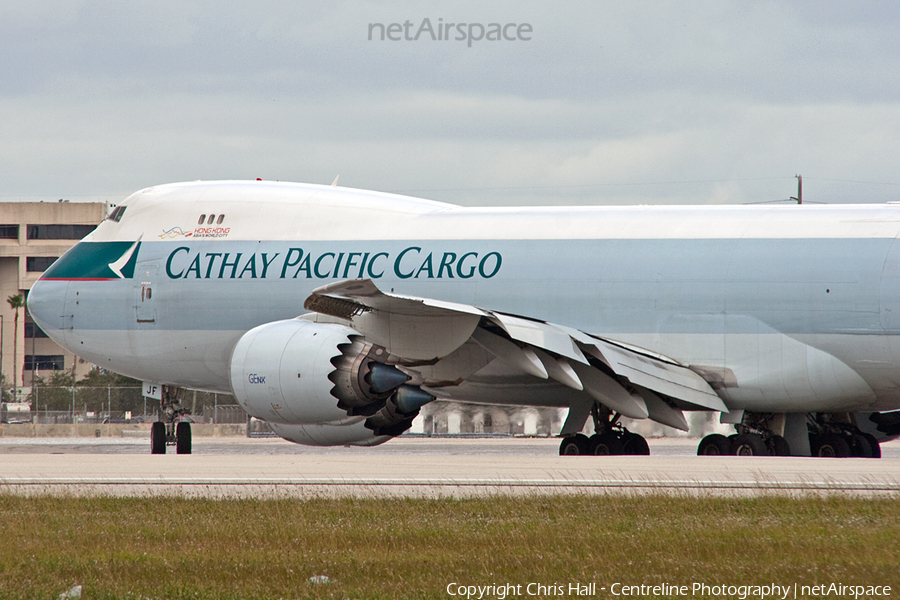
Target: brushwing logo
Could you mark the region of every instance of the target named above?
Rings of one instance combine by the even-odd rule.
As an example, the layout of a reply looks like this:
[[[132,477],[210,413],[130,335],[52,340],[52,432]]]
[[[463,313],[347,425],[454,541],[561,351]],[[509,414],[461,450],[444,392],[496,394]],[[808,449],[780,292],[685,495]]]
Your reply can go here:
[[[111,271],[121,279],[127,278],[124,273],[123,275],[122,269],[131,265],[130,278],[133,273],[134,265],[132,264],[132,259],[140,245],[140,237],[118,260],[107,264]]]

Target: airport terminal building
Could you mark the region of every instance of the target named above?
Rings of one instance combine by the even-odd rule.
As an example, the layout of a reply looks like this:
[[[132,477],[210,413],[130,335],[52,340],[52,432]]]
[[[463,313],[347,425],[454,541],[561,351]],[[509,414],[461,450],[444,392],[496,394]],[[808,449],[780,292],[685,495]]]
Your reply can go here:
[[[56,202],[0,202],[0,301],[0,368],[7,386],[11,386],[13,382],[27,394],[32,384],[32,376],[46,377],[51,371],[67,370],[79,379],[89,371],[92,365],[65,351],[51,340],[32,322],[25,306],[14,309],[16,295],[25,300],[29,289],[40,276],[57,258],[96,227],[106,217],[107,207],[105,203],[91,203],[60,201]]]

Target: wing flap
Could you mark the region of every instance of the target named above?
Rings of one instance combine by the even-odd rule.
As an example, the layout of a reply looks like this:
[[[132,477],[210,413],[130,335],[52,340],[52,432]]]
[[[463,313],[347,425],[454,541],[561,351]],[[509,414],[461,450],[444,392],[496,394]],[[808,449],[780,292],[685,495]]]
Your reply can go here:
[[[452,302],[383,293],[371,280],[350,280],[332,283],[316,289],[304,304],[307,309],[348,320],[367,337],[405,358],[444,358],[470,339],[488,352],[525,373],[545,380],[549,378],[577,391],[583,391],[613,410],[633,418],[648,418],[681,429],[687,426],[684,415],[663,398],[669,398],[706,410],[728,412],[727,407],[705,379],[691,369],[649,351],[603,339],[566,326]]]
[[[534,321],[501,313],[492,313],[491,318],[497,323],[509,334],[512,339],[546,350],[584,364],[589,363],[570,335],[546,322]]]
[[[527,373],[542,379],[548,379],[548,372],[540,360],[531,349],[519,347],[513,342],[489,332],[482,328],[476,328],[472,335],[472,339],[492,354]]]
[[[638,419],[648,418],[649,414],[647,407],[642,398],[633,396],[618,382],[598,369],[575,362],[572,366],[589,394],[609,408],[627,417]]]
[[[721,399],[704,379],[690,369],[641,354],[599,339],[594,339],[592,344],[586,348],[588,352],[604,362],[617,374],[625,377],[634,384],[706,409],[727,412],[728,410]]]
[[[665,401],[652,391],[638,386],[637,389],[638,393],[645,403],[651,420],[684,431],[689,431],[689,426],[685,417],[682,411],[671,407]]]
[[[543,364],[547,371],[550,378],[578,391],[582,391],[584,388],[582,383],[573,369],[565,358],[561,357],[554,357],[547,353],[539,349],[535,349],[534,352]]]

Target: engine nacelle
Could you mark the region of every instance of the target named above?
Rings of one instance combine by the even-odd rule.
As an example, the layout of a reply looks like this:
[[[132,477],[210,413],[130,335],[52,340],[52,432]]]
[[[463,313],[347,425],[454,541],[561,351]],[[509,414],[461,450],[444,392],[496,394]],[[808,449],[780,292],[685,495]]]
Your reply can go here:
[[[265,324],[248,331],[236,344],[231,357],[231,384],[236,399],[250,415],[270,422],[292,424],[338,421],[347,417],[347,412],[337,406],[339,400],[330,393],[335,384],[328,377],[336,369],[331,360],[342,356],[340,346],[349,346],[358,332],[346,326],[317,324],[294,319]]]
[[[314,446],[334,446],[339,445],[372,446],[383,443],[391,439],[391,435],[378,435],[366,426],[362,420],[344,425],[318,424],[304,425],[291,425],[272,423],[270,425],[275,433],[286,440],[305,445]]]
[[[294,319],[264,324],[249,331],[236,343],[231,360],[231,384],[235,397],[250,415],[275,424],[295,425],[328,424],[342,428],[339,437],[345,436],[348,430],[343,428],[347,423],[363,423],[361,417],[370,417],[379,413],[398,388],[409,380],[409,376],[393,366],[384,363],[388,355],[385,349],[367,342],[360,333],[349,327],[336,324],[323,324]],[[369,427],[370,435],[375,435],[373,427]]]

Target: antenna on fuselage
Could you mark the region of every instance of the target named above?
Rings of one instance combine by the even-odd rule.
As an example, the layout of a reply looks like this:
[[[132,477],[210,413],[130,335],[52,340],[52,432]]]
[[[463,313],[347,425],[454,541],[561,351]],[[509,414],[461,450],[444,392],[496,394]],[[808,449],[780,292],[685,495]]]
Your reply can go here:
[[[338,176],[336,176],[334,180],[331,184],[331,187],[337,187],[338,182],[339,178],[339,174]]]

